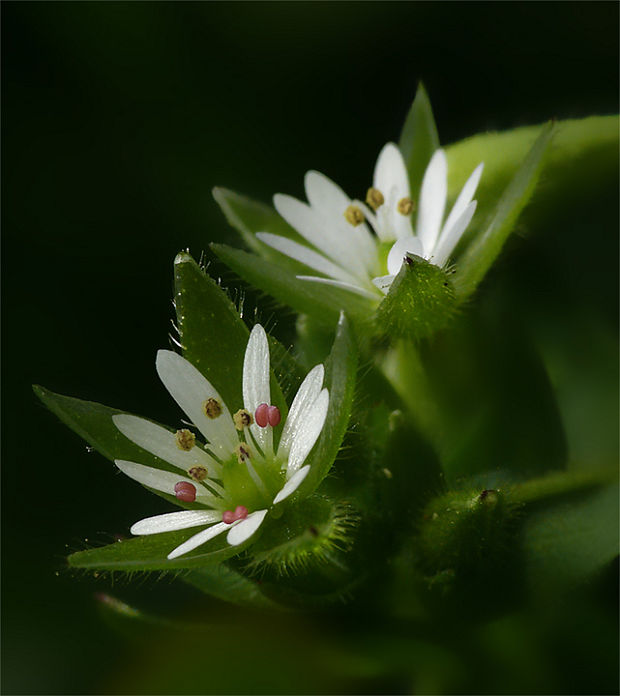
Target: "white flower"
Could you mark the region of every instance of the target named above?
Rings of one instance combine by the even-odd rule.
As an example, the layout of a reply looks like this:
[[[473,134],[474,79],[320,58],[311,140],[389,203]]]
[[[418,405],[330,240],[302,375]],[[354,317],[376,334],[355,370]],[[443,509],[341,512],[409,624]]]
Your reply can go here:
[[[127,461],[117,460],[116,464],[121,471],[145,486],[205,506],[201,509],[169,513],[141,520],[130,527],[133,534],[144,535],[209,525],[169,553],[168,558],[173,559],[185,554],[218,535],[228,531],[227,542],[234,546],[243,543],[255,533],[272,507],[283,501],[297,489],[309,472],[310,466],[304,464],[324,425],[329,401],[328,389],[322,389],[325,368],[320,363],[309,372],[296,394],[285,422],[282,426],[278,447],[274,448],[273,430],[280,425],[280,410],[271,404],[268,339],[262,326],[256,325],[251,332],[244,359],[242,387],[244,406],[233,415],[215,389],[191,363],[176,353],[163,350],[158,352],[156,364],[158,375],[172,396],[206,440],[205,446],[197,442],[194,433],[187,429],[172,432],[148,420],[126,414],[113,416],[116,427],[136,444],[182,471],[182,475]]]
[[[402,156],[396,144],[387,143],[379,154],[374,173],[373,186],[368,192],[366,204],[349,198],[336,184],[319,172],[309,171],[304,179],[308,205],[283,193],[274,195],[274,204],[278,212],[310,245],[301,244],[281,236],[262,232],[257,233],[258,238],[276,250],[304,264],[323,276],[299,275],[299,279],[336,286],[376,300],[378,296],[377,288],[386,295],[407,253],[415,254],[438,266],[445,265],[472,218],[477,202],[472,200],[483,169],[482,162],[473,172],[461,191],[450,213],[444,221],[447,192],[447,162],[445,152],[440,149],[435,152],[426,170],[420,192],[415,232],[411,221],[413,206],[406,167]]]

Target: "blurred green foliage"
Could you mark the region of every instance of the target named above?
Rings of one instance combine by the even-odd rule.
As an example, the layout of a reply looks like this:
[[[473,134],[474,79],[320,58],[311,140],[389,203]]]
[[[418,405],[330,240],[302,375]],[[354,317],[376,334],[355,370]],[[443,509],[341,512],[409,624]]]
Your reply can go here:
[[[618,57],[615,4],[239,3],[186,4],[6,3],[3,8],[4,433],[3,690],[15,693],[617,693],[617,565],[613,560],[582,584],[579,573],[614,557],[613,538],[597,538],[596,530],[617,520],[615,489],[599,488],[575,504],[568,490],[520,527],[521,543],[534,551],[521,577],[499,586],[482,564],[462,613],[450,601],[451,573],[436,573],[430,588],[435,608],[416,603],[397,569],[417,564],[415,549],[406,550],[380,578],[373,612],[363,594],[348,607],[296,616],[254,613],[202,598],[190,585],[152,576],[134,587],[119,577],[81,578],[65,570],[64,557],[157,512],[158,501],[112,472],[33,401],[32,382],[173,422],[175,409],[153,377],[155,349],[166,345],[173,285],[169,265],[180,248],[188,246],[197,258],[211,241],[235,242],[209,193],[216,184],[247,192],[266,203],[276,190],[298,195],[306,168],[322,170],[352,192],[365,190],[379,146],[397,138],[419,78],[425,80],[443,144],[486,131],[617,110]],[[456,362],[448,334],[438,337],[435,350],[418,357],[433,379],[428,388],[455,409],[444,414],[455,437],[439,455],[451,481],[467,493],[510,483],[515,486],[513,460],[494,467],[498,452],[534,451],[525,438],[539,422],[546,447],[544,460],[531,462],[533,474],[555,469],[588,473],[617,464],[618,167],[611,164],[606,185],[592,190],[587,172],[569,196],[559,193],[536,218],[526,209],[517,235],[467,311],[467,319],[480,329]],[[419,454],[414,471],[396,456],[403,444],[396,440],[360,477],[373,476],[385,486],[379,504],[391,505],[406,537],[407,519],[428,502],[405,493],[417,484],[445,493],[432,452],[407,432],[406,444]],[[568,587],[556,593],[549,530],[578,540],[583,551],[567,569]],[[293,316],[273,318],[273,306],[261,297],[258,317],[286,344],[292,339]],[[476,360],[488,368],[488,377],[474,396],[471,381]],[[372,404],[360,401],[360,425],[376,427]],[[140,610],[92,598],[99,591],[118,595]],[[395,489],[382,473],[389,463],[405,484]],[[480,431],[481,415],[492,413],[494,439]],[[254,319],[257,296],[245,295],[245,318]],[[366,443],[361,427],[351,435],[352,454]],[[230,282],[230,273],[212,259],[210,270]],[[391,547],[380,527],[367,534]],[[472,349],[486,340],[487,356]]]

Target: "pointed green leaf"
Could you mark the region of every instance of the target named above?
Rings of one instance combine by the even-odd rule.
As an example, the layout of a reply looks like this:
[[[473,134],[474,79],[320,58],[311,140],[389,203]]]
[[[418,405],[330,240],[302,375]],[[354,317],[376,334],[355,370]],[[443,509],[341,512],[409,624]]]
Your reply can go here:
[[[54,393],[35,384],[33,388],[35,393],[48,408],[66,425],[103,456],[112,461],[116,459],[131,461],[167,471],[179,472],[174,467],[138,446],[122,434],[113,423],[112,416],[126,412],[96,403]],[[179,506],[189,509],[203,509],[203,506],[193,503],[186,503],[164,493],[145,487],[150,491]],[[171,431],[173,429],[157,424]]]
[[[249,330],[225,292],[200,268],[189,254],[182,252],[175,258],[175,302],[179,332],[184,356],[201,371],[204,376],[214,385],[232,412],[242,406],[242,377],[244,357],[249,335]],[[284,418],[287,412],[287,407],[279,385],[272,372],[271,385],[272,400],[279,408]]]
[[[449,277],[444,270],[413,254],[407,254],[406,259],[393,282],[387,295],[378,308],[376,318],[381,331],[393,338],[410,338],[415,340],[427,337],[447,325],[455,312],[456,305],[453,287]]]
[[[454,279],[454,284],[461,302],[472,294],[499,254],[506,240],[513,229],[521,212],[531,197],[543,167],[543,163],[554,131],[551,123],[545,126],[517,172],[502,195],[489,219],[485,224],[482,232],[471,242],[463,256],[458,262]]]
[[[269,609],[280,608],[277,604],[263,595],[256,581],[243,575],[225,563],[215,565],[189,571],[180,576],[180,579],[207,594],[223,601],[256,609]]]
[[[429,99],[424,86],[420,83],[414,100],[403,127],[399,142],[399,146],[407,167],[412,197],[417,200],[418,195],[425,170],[435,150],[439,148],[439,139]]]
[[[201,530],[201,527],[186,530],[143,536],[117,542],[102,547],[76,552],[68,556],[69,567],[103,571],[108,570],[129,571],[174,570],[186,568],[198,568],[210,564],[219,563],[241,552],[249,545],[250,541],[238,546],[229,546],[225,540],[225,533],[187,554],[173,560],[167,560],[167,555],[176,547]]]
[[[310,473],[300,487],[300,495],[307,495],[315,489],[328,473],[339,451],[350,419],[354,393],[357,367],[357,353],[356,344],[346,317],[342,314],[338,323],[335,339],[330,355],[325,363],[326,375],[324,385],[329,391],[329,405],[324,427],[316,444],[305,463],[310,465]]]
[[[215,254],[245,281],[270,295],[283,304],[291,307],[299,313],[311,315],[324,325],[332,327],[337,323],[341,308],[355,321],[367,321],[374,308],[373,301],[341,289],[297,279],[295,274],[280,265],[246,252],[224,245],[212,244],[211,247]]]
[[[230,225],[238,231],[245,244],[253,251],[266,258],[274,260],[280,256],[275,250],[263,243],[255,236],[257,232],[266,232],[288,238],[303,243],[303,239],[277,212],[274,208],[222,187],[214,187],[213,192],[214,199],[220,207]]]
[[[595,116],[582,119],[561,121],[557,123],[552,147],[546,157],[543,172],[544,187],[539,190],[524,214],[526,221],[534,221],[547,208],[551,214],[569,198],[573,204],[580,199],[585,200],[603,186],[606,181],[617,179],[618,157],[618,116]],[[524,154],[530,149],[545,127],[537,125],[501,132],[482,133],[456,143],[446,148],[449,166],[449,198],[454,200],[472,171],[480,162],[484,162],[484,170],[476,195],[478,206],[472,226],[479,220],[484,220],[514,176],[522,162]]]

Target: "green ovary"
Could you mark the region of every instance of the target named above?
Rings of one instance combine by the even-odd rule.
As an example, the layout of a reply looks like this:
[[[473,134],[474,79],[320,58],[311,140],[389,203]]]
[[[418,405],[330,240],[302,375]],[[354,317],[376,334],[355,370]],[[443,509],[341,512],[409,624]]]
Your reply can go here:
[[[231,510],[240,505],[245,506],[251,512],[255,510],[267,508],[271,505],[274,498],[285,482],[284,474],[280,469],[280,463],[273,460],[267,460],[260,463],[256,461],[250,461],[250,465],[256,473],[259,479],[259,484],[255,481],[248,468],[247,462],[241,462],[235,457],[223,464],[222,481],[231,503]]]

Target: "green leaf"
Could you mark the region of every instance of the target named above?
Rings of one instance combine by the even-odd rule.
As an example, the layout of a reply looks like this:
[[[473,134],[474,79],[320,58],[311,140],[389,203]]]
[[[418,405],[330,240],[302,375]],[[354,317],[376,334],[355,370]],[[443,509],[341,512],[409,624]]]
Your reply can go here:
[[[526,556],[526,570],[533,587],[547,586],[556,587],[559,581],[574,583],[581,582],[610,562],[618,555],[619,546],[618,525],[618,484],[613,484],[578,500],[569,500],[540,510],[527,521],[524,531],[523,546]]]
[[[233,413],[242,406],[242,376],[244,357],[249,335],[249,330],[225,292],[200,268],[189,254],[182,252],[175,258],[175,302],[179,332],[184,355],[216,388]],[[279,385],[272,372],[270,385],[273,403],[279,407],[284,418],[287,412],[287,407]]]
[[[421,339],[429,336],[449,323],[455,312],[456,304],[452,285],[449,275],[442,269],[413,254],[407,254],[406,259],[393,282],[387,295],[379,306],[376,317],[379,328],[391,338],[402,338]]]
[[[256,236],[256,232],[266,232],[285,237],[297,242],[304,243],[303,238],[271,207],[242,195],[221,187],[214,187],[213,193],[214,198],[220,207],[230,225],[238,231],[245,244],[254,252],[266,259],[274,261],[290,269],[302,272],[298,263],[279,253],[259,240]]]
[[[305,463],[311,465],[310,472],[300,487],[299,496],[307,496],[316,488],[329,472],[341,446],[351,414],[355,385],[357,366],[357,349],[346,316],[342,313],[338,324],[332,350],[325,364],[325,385],[329,391],[329,405],[324,427],[316,444]]]
[[[595,116],[582,119],[557,122],[553,143],[544,164],[542,183],[523,217],[529,222],[535,220],[546,210],[551,214],[568,199],[574,205],[576,201],[586,200],[611,178],[617,177],[618,157],[618,116]],[[483,133],[461,141],[446,148],[449,166],[449,197],[454,200],[472,171],[481,161],[485,167],[476,195],[478,206],[474,221],[485,218],[514,176],[523,159],[523,153],[527,152],[546,126],[535,125],[498,133]]]
[[[552,124],[547,124],[528,153],[519,169],[502,195],[489,219],[485,224],[482,232],[470,244],[458,263],[454,277],[454,283],[461,302],[472,294],[500,252],[506,240],[513,229],[521,212],[531,197],[543,167],[543,162],[554,132]]]
[[[116,459],[131,461],[163,470],[176,472],[176,469],[163,460],[141,448],[123,435],[113,423],[112,416],[127,412],[96,403],[54,393],[34,384],[33,391],[49,409],[66,425],[103,456],[112,461]],[[177,499],[173,496],[144,487],[175,505],[191,509],[204,509],[201,505],[194,503],[186,503]]]
[[[433,154],[439,147],[439,139],[429,99],[424,86],[420,83],[414,100],[403,127],[399,142],[399,147],[404,158],[409,175],[410,189],[413,198],[417,199],[424,173]]]
[[[332,328],[338,320],[340,309],[344,310],[350,318],[360,322],[366,322],[374,309],[373,301],[336,287],[329,287],[297,279],[294,273],[288,270],[278,263],[274,263],[250,253],[224,245],[212,244],[211,247],[215,254],[245,281],[270,295],[283,304],[291,307],[299,313],[312,315],[317,321]]]
[[[267,609],[282,608],[274,602],[263,595],[257,582],[243,575],[223,562],[222,564],[195,569],[181,575],[180,579],[205,593],[223,601],[247,607],[259,609]]]
[[[161,570],[174,570],[188,568],[199,568],[206,565],[219,563],[243,551],[251,543],[251,539],[239,546],[229,546],[225,540],[225,535],[214,539],[192,552],[173,560],[168,560],[167,555],[175,548],[200,530],[195,528],[176,532],[169,532],[123,540],[102,547],[76,552],[68,556],[69,567],[91,570],[144,571]]]

